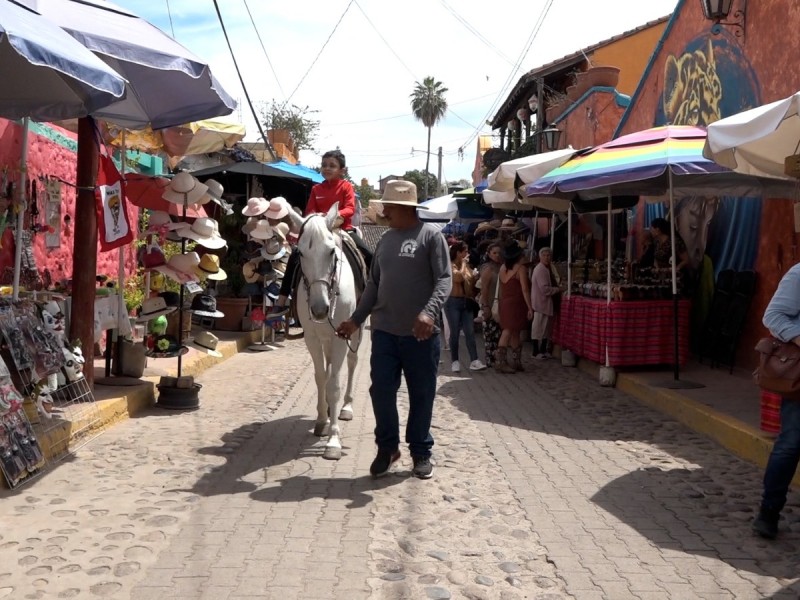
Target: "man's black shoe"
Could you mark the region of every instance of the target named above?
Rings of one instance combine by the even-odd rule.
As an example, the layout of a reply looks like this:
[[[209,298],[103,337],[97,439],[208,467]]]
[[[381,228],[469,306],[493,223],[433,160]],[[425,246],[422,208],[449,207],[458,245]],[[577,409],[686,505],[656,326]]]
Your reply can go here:
[[[370,472],[374,478],[382,477],[388,473],[392,465],[400,459],[401,454],[399,450],[385,450],[379,449],[376,457],[370,467]]]
[[[422,479],[428,479],[432,477],[433,473],[433,465],[429,457],[416,456],[412,456],[413,466],[412,474],[416,477]]]
[[[753,531],[763,538],[772,540],[776,538],[778,533],[778,527],[779,513],[761,508],[758,515],[752,525]]]

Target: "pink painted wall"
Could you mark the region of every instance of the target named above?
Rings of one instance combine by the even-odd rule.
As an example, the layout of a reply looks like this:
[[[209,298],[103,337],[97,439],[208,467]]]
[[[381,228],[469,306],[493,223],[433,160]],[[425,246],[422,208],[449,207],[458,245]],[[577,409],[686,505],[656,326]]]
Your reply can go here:
[[[39,233],[34,236],[34,255],[40,274],[49,269],[53,281],[72,277],[73,238],[76,195],[74,187],[77,155],[69,149],[43,136],[30,133],[28,137],[28,178],[48,177],[60,179],[73,185],[61,184],[62,215],[61,242],[60,248],[45,248],[45,233]],[[0,170],[7,166],[9,180],[19,184],[20,178],[20,162],[22,146],[22,127],[14,122],[0,118]],[[119,263],[117,250],[98,254],[97,272],[117,278]],[[132,246],[125,249],[126,275],[133,273],[136,265],[135,250]],[[37,182],[39,191],[38,202],[40,212],[39,223],[45,223],[46,196],[42,185]],[[7,264],[8,250],[5,243],[0,252],[0,272]],[[69,139],[75,140],[76,136],[69,131],[51,126]],[[63,219],[68,213],[73,221],[69,229],[64,228]],[[12,265],[13,265],[13,249],[10,249]],[[26,227],[30,223],[26,215]]]

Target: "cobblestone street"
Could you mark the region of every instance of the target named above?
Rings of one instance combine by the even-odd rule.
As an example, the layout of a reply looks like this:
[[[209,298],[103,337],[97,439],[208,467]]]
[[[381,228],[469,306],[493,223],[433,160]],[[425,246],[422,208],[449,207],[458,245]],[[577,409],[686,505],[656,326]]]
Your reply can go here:
[[[774,544],[752,536],[749,525],[760,494],[761,470],[615,389],[602,388],[586,374],[550,361],[526,364],[526,373],[503,376],[490,372],[450,374],[448,358],[443,359],[434,422],[436,472],[430,481],[411,478],[407,449],[392,475],[374,482],[367,472],[374,455],[367,346],[357,373],[355,419],[343,425],[345,454],[338,463],[322,459],[322,442],[312,435],[316,398],[311,362],[302,341],[289,341],[277,352],[237,355],[203,374],[200,411],[175,414],[154,408],[112,428],[43,477],[0,498],[0,598],[213,599],[448,599],[724,599],[797,598],[800,551],[800,507],[794,492],[781,525],[785,532]]]

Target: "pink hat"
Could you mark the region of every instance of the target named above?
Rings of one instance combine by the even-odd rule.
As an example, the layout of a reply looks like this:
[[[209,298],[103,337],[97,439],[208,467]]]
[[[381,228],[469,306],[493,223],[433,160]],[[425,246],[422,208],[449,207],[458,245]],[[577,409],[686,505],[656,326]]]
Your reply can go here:
[[[155,267],[156,270],[181,283],[187,283],[191,281],[197,282],[199,278],[197,273],[200,262],[200,256],[195,252],[189,252],[185,254],[177,254],[172,256],[165,265]]]
[[[247,205],[242,211],[242,214],[249,217],[257,216],[261,215],[267,211],[269,207],[269,203],[264,197],[253,197],[248,200]]]
[[[289,210],[289,205],[285,198],[279,196],[274,198],[269,201],[269,207],[264,216],[270,219],[280,219],[286,216]]]

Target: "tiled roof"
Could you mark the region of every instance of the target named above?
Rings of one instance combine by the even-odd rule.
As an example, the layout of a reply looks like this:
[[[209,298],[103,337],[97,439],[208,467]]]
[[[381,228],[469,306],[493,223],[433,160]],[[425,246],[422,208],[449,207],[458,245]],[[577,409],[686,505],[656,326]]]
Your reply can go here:
[[[378,242],[383,234],[388,228],[387,226],[378,225],[376,224],[363,222],[360,228],[365,242],[368,248],[374,252]]]

